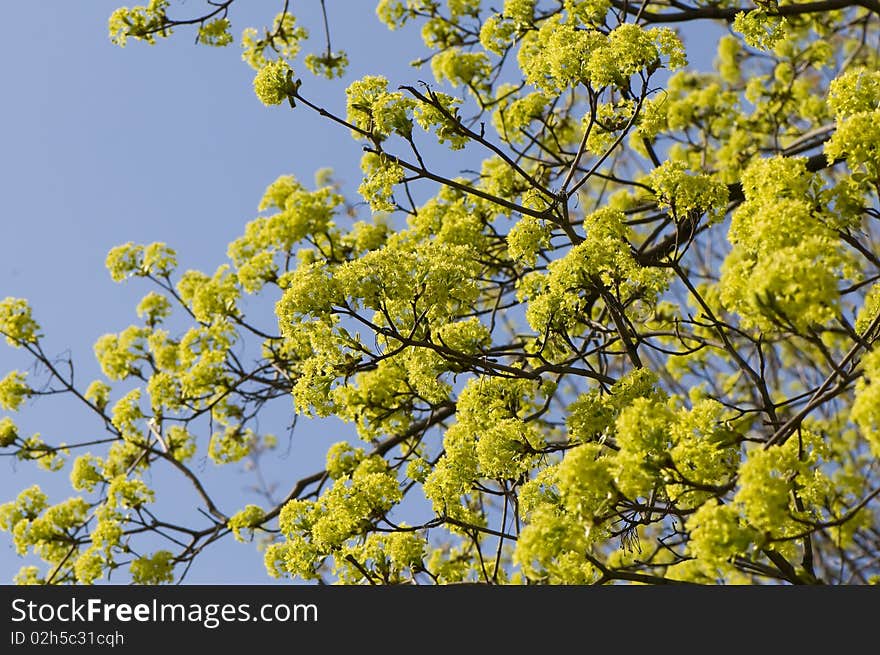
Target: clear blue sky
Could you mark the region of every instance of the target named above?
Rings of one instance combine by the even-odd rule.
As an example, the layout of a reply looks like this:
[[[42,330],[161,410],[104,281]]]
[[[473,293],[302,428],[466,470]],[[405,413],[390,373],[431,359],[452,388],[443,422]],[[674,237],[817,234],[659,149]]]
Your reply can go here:
[[[349,188],[356,187],[360,148],[347,133],[304,111],[263,107],[251,92],[252,70],[241,61],[238,44],[221,50],[194,45],[191,31],[149,47],[134,41],[122,50],[107,40],[107,17],[122,0],[78,2],[32,0],[4,5],[8,29],[0,47],[5,94],[0,110],[0,295],[29,298],[45,334],[48,353],[73,355],[81,385],[100,375],[91,347],[102,333],[119,330],[136,321],[134,306],[149,287],[137,281],[122,285],[112,283],[103,266],[107,250],[119,243],[165,241],[178,251],[182,267],[212,271],[226,260],[226,247],[253,217],[264,188],[279,175],[291,172],[310,186],[316,169],[332,165]],[[346,78],[329,83],[303,73],[310,97],[320,97],[329,107],[344,108],[344,86],[380,66],[393,83],[413,83],[420,75],[406,64],[417,56],[415,31],[390,34],[374,16],[375,2],[330,2],[334,46],[348,49],[353,64]],[[101,434],[101,427],[64,399],[50,398],[30,403],[16,419],[25,434],[40,431],[49,442],[86,440]],[[209,549],[191,570],[186,582],[269,582],[254,545],[239,545],[229,539]],[[349,436],[339,423],[300,422],[292,450],[270,466],[270,472],[291,482],[291,470],[306,474],[321,469],[325,443]],[[0,458],[0,503],[13,498],[23,488],[39,481],[55,502],[72,494],[66,475],[40,473],[35,466]],[[233,465],[221,473],[205,462],[200,469],[230,511],[257,500],[244,489],[252,482]],[[273,16],[282,3],[247,3],[246,12],[232,15],[235,31]],[[16,555],[8,534],[0,534],[0,582],[8,582],[25,561]],[[296,12],[321,46],[318,1],[296,3]],[[0,342],[0,374],[30,364],[20,353]],[[187,489],[172,479],[159,480],[170,495],[179,493],[184,504],[190,501]],[[290,415],[287,403],[271,417],[280,431]],[[173,3],[175,10],[196,11],[201,3]]]
[[[108,42],[106,19],[122,0],[7,2],[3,14],[8,26],[0,45],[4,92],[0,117],[0,295],[29,298],[45,334],[48,353],[73,356],[81,386],[100,375],[91,347],[102,333],[119,331],[136,320],[133,307],[149,287],[141,283],[113,284],[103,266],[108,249],[123,242],[165,241],[179,252],[181,267],[212,271],[225,261],[226,246],[254,216],[264,188],[280,174],[291,173],[310,185],[316,169],[331,165],[350,191],[357,186],[360,148],[346,133],[307,111],[263,107],[251,92],[252,71],[241,61],[238,45],[221,50],[193,45],[193,33],[182,33],[151,48],[134,41],[123,50]],[[417,28],[391,34],[374,17],[375,2],[347,0],[328,3],[335,47],[345,47],[353,63],[345,79],[331,83],[303,74],[305,94],[341,111],[347,84],[365,74],[381,72],[395,85],[426,79],[430,72],[409,69],[408,62],[420,55]],[[255,546],[226,540],[207,549],[189,572],[187,583],[269,583]],[[52,398],[30,403],[16,420],[24,433],[41,432],[48,441],[78,441],[101,437],[101,427],[65,399]],[[340,423],[302,421],[291,448],[270,464],[268,473],[281,481],[280,495],[297,475],[321,469],[326,444],[351,435]],[[56,502],[72,494],[66,475],[40,473],[35,467],[0,458],[0,503],[13,498],[23,488],[38,481]],[[220,472],[208,461],[197,467],[228,513],[257,500],[245,490],[252,481],[233,466]],[[163,497],[191,513],[196,501],[178,479],[158,477],[152,481]],[[26,560],[17,556],[8,535],[0,534],[0,583],[8,582]],[[274,15],[276,3],[250,3],[245,12],[232,15],[235,32]],[[317,0],[294,3],[303,24],[312,29],[316,50],[322,37]],[[0,342],[0,375],[30,362]],[[290,417],[290,403],[272,408],[265,431],[281,430]],[[171,3],[175,10],[196,11],[201,3]],[[709,47],[715,30],[696,36]],[[445,171],[455,174],[459,162],[449,159]]]

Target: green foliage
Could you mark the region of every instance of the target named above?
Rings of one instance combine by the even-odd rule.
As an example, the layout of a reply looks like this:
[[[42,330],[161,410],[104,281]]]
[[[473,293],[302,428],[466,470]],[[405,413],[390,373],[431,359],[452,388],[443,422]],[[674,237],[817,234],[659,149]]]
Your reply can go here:
[[[845,246],[833,229],[834,218],[824,218],[822,203],[812,199],[818,179],[807,172],[804,158],[757,159],[743,172],[742,181],[745,201],[733,214],[729,236],[732,249],[722,268],[721,298],[727,307],[738,312],[749,323],[771,331],[774,324],[789,323],[801,332],[814,325],[825,324],[839,314],[839,286],[842,281],[855,276],[857,269]]]
[[[259,525],[264,521],[265,513],[263,509],[255,505],[248,505],[229,519],[228,526],[232,531],[236,540],[242,542],[246,540],[243,534],[243,530],[250,530]]]
[[[294,59],[300,51],[302,41],[308,38],[308,32],[305,28],[296,25],[296,16],[284,10],[275,17],[271,26],[264,29],[261,35],[256,28],[249,27],[243,31],[241,40],[243,50],[242,59],[259,72],[271,63],[278,64]],[[267,55],[267,50],[269,55],[277,55],[278,59],[273,62]]]
[[[122,7],[113,12],[109,20],[110,39],[119,46],[125,46],[129,37],[149,43],[154,45],[156,35],[164,38],[169,36],[172,31],[166,15],[166,10],[169,5],[169,0],[150,0],[149,5],[130,8]]]
[[[220,18],[206,22],[200,26],[198,36],[199,42],[208,45],[218,47],[222,47],[232,43],[233,37],[230,31],[230,21],[226,18]]]
[[[36,486],[0,507],[0,524],[21,554],[36,554],[44,566],[22,568],[20,584],[91,583],[124,566],[135,583],[173,582],[206,545],[225,536],[259,544],[269,575],[349,584],[484,583],[863,583],[877,577],[877,457],[880,452],[880,265],[876,253],[880,168],[880,60],[867,44],[876,40],[876,16],[857,2],[828,11],[810,3],[674,7],[640,2],[513,0],[381,0],[375,12],[390,30],[420,28],[433,81],[392,87],[380,68],[338,89],[333,106],[322,107],[293,73],[310,33],[287,9],[262,28],[245,28],[240,41],[260,102],[316,112],[352,136],[357,145],[342,156],[361,165],[356,196],[324,169],[312,188],[285,174],[269,184],[252,219],[213,272],[177,269],[176,253],[164,243],[124,244],[111,250],[105,263],[112,279],[152,285],[136,306],[137,323],[98,338],[94,351],[103,375],[85,388],[44,349],[45,339],[26,300],[0,301],[0,334],[41,366],[0,379],[0,408],[16,412],[60,392],[78,397],[107,438],[68,445],[24,434],[10,417],[0,418],[0,449],[52,471],[66,468],[71,451],[70,484],[81,495],[55,504]],[[335,441],[311,475],[260,488],[261,503],[221,507],[200,475],[205,467],[256,469],[280,442],[259,422],[269,401],[288,401],[290,417],[334,418]],[[200,43],[221,47],[233,42],[233,4],[206,5],[204,15],[177,20],[164,0],[112,14],[111,39],[149,41],[193,25]],[[161,468],[183,476],[195,493],[202,523],[146,522],[164,513]],[[306,69],[329,78],[343,77],[348,60],[325,33],[325,49],[301,57]],[[732,29],[711,52],[687,52],[707,12]],[[254,295],[275,307],[269,322],[253,318]],[[450,149],[450,166],[433,161],[436,145]],[[141,541],[152,524],[165,549]]]
[[[10,411],[15,411],[21,406],[25,399],[31,395],[32,391],[27,385],[25,381],[26,375],[18,371],[11,371],[8,375],[0,381],[0,408]]]
[[[17,427],[10,417],[7,416],[0,419],[0,448],[6,448],[15,443],[18,438],[18,432]]]
[[[5,337],[8,344],[14,347],[21,347],[36,342],[40,335],[40,327],[32,317],[31,309],[26,300],[8,297],[0,302],[0,333]]]
[[[170,551],[164,550],[160,550],[149,556],[140,557],[132,561],[130,568],[132,579],[136,584],[160,584],[164,582],[171,582],[173,579],[173,555]]]
[[[297,86],[292,80],[293,71],[284,60],[277,60],[267,64],[259,69],[254,79],[254,91],[262,103],[268,106],[279,104],[296,92]],[[291,97],[291,106],[293,102]]]

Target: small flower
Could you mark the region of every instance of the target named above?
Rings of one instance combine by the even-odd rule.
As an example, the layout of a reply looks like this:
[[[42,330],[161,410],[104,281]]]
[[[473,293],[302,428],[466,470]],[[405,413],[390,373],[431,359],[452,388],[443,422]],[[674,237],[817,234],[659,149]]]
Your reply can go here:
[[[276,60],[261,68],[254,79],[254,90],[261,102],[267,106],[278,105],[286,99],[290,101],[291,106],[295,106],[292,98],[299,86],[299,81],[292,81],[293,72],[289,65],[283,60]]]
[[[25,375],[18,371],[14,370],[8,374],[5,378],[0,379],[0,408],[10,411],[16,411],[22,404],[32,393],[32,391],[25,382]]]

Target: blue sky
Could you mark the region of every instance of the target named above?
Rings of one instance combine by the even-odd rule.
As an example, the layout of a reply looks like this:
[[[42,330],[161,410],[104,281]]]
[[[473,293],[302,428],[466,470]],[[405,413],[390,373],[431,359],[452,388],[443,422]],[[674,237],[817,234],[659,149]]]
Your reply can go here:
[[[107,250],[121,243],[163,241],[178,251],[181,269],[197,268],[210,273],[225,260],[226,247],[253,217],[264,188],[280,174],[292,173],[309,186],[317,169],[331,165],[349,190],[356,188],[361,150],[347,132],[300,108],[265,108],[251,92],[252,70],[241,61],[238,45],[217,49],[193,45],[194,33],[182,33],[153,47],[133,42],[122,50],[108,42],[106,20],[120,0],[77,2],[33,0],[3,7],[8,29],[0,42],[5,94],[0,110],[0,296],[27,297],[46,336],[46,352],[74,358],[81,386],[100,375],[91,348],[100,334],[119,331],[137,320],[133,309],[148,287],[135,281],[121,286],[112,282],[103,266]],[[345,86],[352,80],[378,71],[390,78],[391,87],[428,78],[429,72],[412,70],[407,63],[421,54],[417,28],[391,33],[374,17],[375,2],[328,2],[335,48],[346,48],[353,64],[343,81],[325,82],[304,73],[304,94],[342,112]],[[255,546],[226,540],[204,552],[188,574],[188,583],[269,583]],[[101,435],[101,427],[62,397],[30,403],[16,419],[23,433],[41,432],[49,442],[87,440]],[[325,445],[351,435],[339,422],[301,421],[291,446],[269,465],[269,475],[289,481],[322,468]],[[11,499],[23,488],[38,481],[56,502],[72,494],[65,475],[47,474],[7,457],[0,459],[0,503]],[[217,472],[209,462],[198,468],[228,512],[256,499],[245,490],[252,480],[234,470]],[[157,475],[151,482],[185,514],[196,502],[179,480]],[[8,582],[26,560],[17,556],[8,535],[0,533],[0,582]],[[272,16],[275,3],[248,3],[246,11],[232,15],[235,32]],[[301,22],[313,32],[315,50],[322,46],[318,1],[295,3]],[[0,375],[30,363],[22,354],[0,343]],[[290,403],[274,406],[267,419],[280,431],[292,415]],[[271,326],[271,304],[252,309]],[[173,4],[174,9],[197,10],[201,3]],[[454,175],[461,166],[449,159],[444,171]]]

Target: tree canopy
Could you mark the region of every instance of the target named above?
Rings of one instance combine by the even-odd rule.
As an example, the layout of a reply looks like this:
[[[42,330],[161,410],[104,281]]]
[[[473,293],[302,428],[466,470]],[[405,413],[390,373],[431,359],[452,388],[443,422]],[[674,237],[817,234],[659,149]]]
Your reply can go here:
[[[114,281],[142,278],[151,284],[130,327],[98,338],[94,350],[104,376],[83,386],[74,383],[73,365],[46,353],[38,310],[19,297],[0,300],[0,335],[40,363],[45,380],[15,369],[0,380],[0,446],[6,454],[69,475],[75,496],[55,504],[35,485],[0,507],[0,524],[21,554],[35,553],[45,564],[21,569],[18,583],[92,583],[123,567],[137,584],[179,581],[194,558],[218,539],[252,540],[270,576],[358,584],[482,582],[492,584],[718,583],[865,584],[880,581],[880,469],[880,258],[876,249],[880,175],[880,3],[862,1],[618,0],[380,0],[375,13],[390,30],[420,30],[424,45],[409,84],[393,88],[381,70],[339,88],[335,104],[323,106],[309,92],[312,75],[340,79],[349,65],[344,44],[333,44],[331,20],[320,34],[307,34],[287,0],[261,25],[233,32],[237,2],[150,3],[116,10],[109,19],[110,38],[120,46],[188,35],[204,46],[239,47],[254,73],[253,93],[272,111],[319,113],[329,130],[348,130],[364,174],[356,194],[347,192],[322,161],[314,185],[283,174],[268,185],[258,211],[213,271],[180,270],[168,243],[122,244],[108,253],[106,266]],[[350,438],[332,445],[310,475],[286,481],[283,500],[220,507],[193,462],[199,456],[233,468],[279,448],[283,437],[262,432],[258,420],[268,402],[289,397],[291,417],[337,418],[351,426]],[[48,442],[18,430],[13,413],[29,400],[49,404],[58,393],[77,398],[105,436],[85,443]],[[201,523],[181,523],[155,509],[163,491],[150,474],[161,467],[185,479],[200,501]],[[276,324],[255,324],[241,308],[251,296],[275,304]],[[687,59],[698,33],[719,34],[712,62]]]

